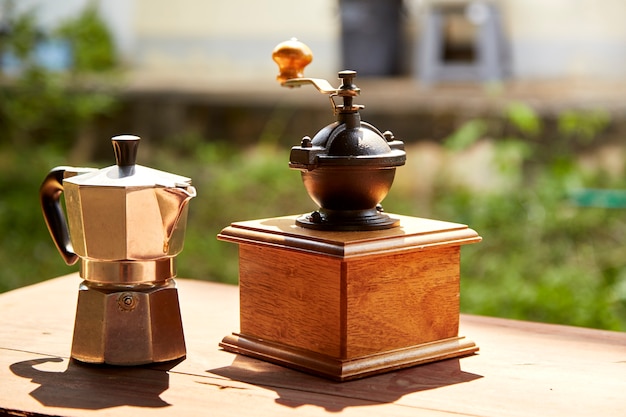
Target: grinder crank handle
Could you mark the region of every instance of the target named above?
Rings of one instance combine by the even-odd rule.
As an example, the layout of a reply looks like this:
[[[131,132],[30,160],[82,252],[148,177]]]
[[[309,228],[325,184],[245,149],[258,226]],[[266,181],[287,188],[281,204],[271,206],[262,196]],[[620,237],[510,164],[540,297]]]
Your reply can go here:
[[[279,68],[279,73],[276,78],[283,87],[298,87],[305,84],[311,84],[317,88],[320,93],[325,94],[337,94],[337,89],[332,86],[329,82],[323,79],[313,78],[304,78],[304,68],[313,61],[313,53],[308,46],[294,38],[280,43],[273,49],[272,58]]]
[[[78,168],[62,166],[52,169],[48,174],[42,183],[39,193],[41,206],[46,224],[53,240],[59,252],[67,265],[72,265],[76,263],[79,257],[74,253],[70,238],[68,224],[60,202],[60,197],[64,190],[63,183],[63,179],[67,177],[82,173],[91,172],[96,169],[90,168]]]

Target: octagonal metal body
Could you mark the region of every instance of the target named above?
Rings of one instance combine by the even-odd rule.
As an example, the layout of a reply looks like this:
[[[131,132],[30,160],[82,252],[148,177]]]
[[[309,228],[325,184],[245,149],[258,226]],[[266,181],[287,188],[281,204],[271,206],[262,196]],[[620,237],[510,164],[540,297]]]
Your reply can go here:
[[[188,205],[184,205],[179,213],[181,195],[172,193],[163,188],[145,187],[111,187],[78,185],[65,179],[64,184],[68,223],[72,245],[76,254],[82,258],[105,261],[128,260],[150,260],[175,256],[182,251],[184,242]],[[177,222],[171,221],[178,215]]]
[[[80,284],[71,356],[81,362],[117,365],[138,365],[156,362],[164,362],[182,358],[186,355],[186,351],[177,290],[172,278],[161,285],[142,288],[137,286],[126,289],[92,285],[86,281]]]

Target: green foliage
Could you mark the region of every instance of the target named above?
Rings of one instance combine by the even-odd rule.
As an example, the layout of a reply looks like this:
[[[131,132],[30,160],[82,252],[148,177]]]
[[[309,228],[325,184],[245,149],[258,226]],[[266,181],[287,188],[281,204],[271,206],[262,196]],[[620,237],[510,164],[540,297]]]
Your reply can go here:
[[[601,208],[579,208],[569,204],[562,191],[562,184],[543,177],[534,189],[529,187],[517,189],[513,192],[478,195],[467,190],[448,190],[439,197],[433,210],[443,217],[468,224],[483,236],[482,243],[463,248],[462,275],[462,311],[479,314],[620,330],[626,330],[626,305],[623,293],[626,266],[623,262],[623,237],[626,230],[626,221],[622,212]]]
[[[626,232],[626,216],[623,210],[612,209],[615,205],[580,207],[571,197],[585,190],[596,188],[625,189],[624,173],[590,172],[581,168],[575,150],[579,142],[589,143],[608,126],[608,113],[600,111],[567,111],[558,116],[558,133],[539,142],[536,137],[543,135],[542,124],[529,106],[516,104],[507,108],[496,129],[502,132],[505,124],[513,125],[518,136],[493,140],[495,165],[508,185],[496,191],[483,192],[439,182],[431,209],[436,217],[449,219],[470,225],[482,235],[483,242],[463,248],[462,275],[462,310],[470,313],[626,331],[626,264],[623,257]],[[462,151],[464,147],[448,146],[452,152]],[[468,144],[479,139],[473,138]]]
[[[32,12],[21,15],[17,18],[11,19],[10,25],[11,31],[10,37],[4,36],[0,37],[0,51],[13,52],[20,60],[28,60],[32,58],[31,53],[35,44],[39,39],[39,36],[36,30],[36,20],[34,14]]]
[[[81,14],[76,18],[67,21],[57,29],[56,34],[62,38],[70,40],[73,48],[74,70],[81,72],[101,72],[114,69],[117,65],[114,45],[108,29],[100,17],[97,11],[97,4],[93,2],[85,8]]]
[[[0,263],[4,266],[0,270],[0,292],[41,281],[48,278],[73,272],[75,268],[66,266],[57,253],[46,228],[40,208],[37,188],[50,168],[66,162],[57,147],[43,145],[29,149],[12,147],[0,142]]]
[[[605,110],[599,109],[592,111],[581,111],[569,110],[560,114],[558,120],[558,129],[561,134],[568,137],[572,137],[581,139],[585,142],[590,142],[601,132],[607,127],[610,121],[610,115]]]
[[[505,110],[505,116],[510,122],[513,125],[523,134],[527,136],[536,136],[540,133],[542,128],[541,121],[532,107],[524,103],[518,102],[511,102]]]
[[[452,150],[463,150],[474,144],[475,142],[484,137],[488,130],[488,125],[484,120],[478,119],[473,119],[466,122],[451,135],[444,139],[445,146]]]
[[[71,36],[76,45],[88,46],[99,52],[97,56],[78,51],[79,60],[72,72],[56,72],[46,69],[35,58],[32,52],[39,41],[59,39],[58,34],[46,35],[38,31],[34,14],[7,15],[9,35],[0,37],[0,52],[11,53],[21,62],[17,73],[0,73],[0,261],[4,265],[0,273],[0,292],[69,272],[76,269],[65,266],[59,257],[47,231],[39,208],[38,187],[48,170],[57,165],[68,164],[67,156],[73,144],[94,119],[113,110],[116,104],[115,93],[109,88],[94,87],[83,82],[87,70],[109,70],[114,60],[110,39],[91,8],[76,19],[67,22],[63,30],[65,36]],[[98,35],[82,39],[90,33]],[[12,10],[9,3],[6,10]]]
[[[115,108],[116,100],[112,92],[93,90],[69,89],[65,80],[38,67],[27,68],[13,83],[0,86],[0,128],[13,146],[28,146],[46,141],[68,149],[84,127],[99,115],[106,114]]]
[[[524,178],[524,174],[523,167],[526,161],[532,156],[533,146],[526,141],[515,138],[509,138],[496,142],[495,146],[495,162],[501,176],[505,177],[513,186],[519,186],[523,184]]]
[[[31,52],[44,37],[38,30],[32,12],[16,16],[9,16],[11,32],[2,42],[1,51],[12,52],[22,62],[17,75],[0,74],[0,130],[5,138],[14,146],[30,146],[43,142],[52,143],[67,149],[87,125],[97,117],[111,112],[116,106],[115,92],[109,86],[101,87],[96,83],[87,83],[85,77],[87,70],[111,71],[114,60],[113,50],[110,48],[111,40],[102,23],[98,20],[94,10],[88,9],[84,14],[73,20],[67,21],[61,32],[71,37],[77,47],[75,66],[72,72],[56,72],[48,70],[34,59]],[[80,48],[87,49],[87,46],[98,53],[83,53]],[[59,39],[53,35],[48,39]],[[85,39],[90,34],[98,34]],[[76,29],[85,26],[81,31]]]

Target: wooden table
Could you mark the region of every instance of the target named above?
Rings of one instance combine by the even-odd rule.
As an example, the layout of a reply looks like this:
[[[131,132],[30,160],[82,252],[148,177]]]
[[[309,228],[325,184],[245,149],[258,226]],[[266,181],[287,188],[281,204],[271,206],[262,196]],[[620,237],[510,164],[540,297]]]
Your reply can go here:
[[[117,416],[167,415],[210,416],[314,416],[339,413],[352,416],[626,416],[626,333],[462,315],[460,329],[480,346],[479,354],[461,359],[453,359],[344,383],[333,382],[220,350],[217,342],[238,327],[238,291],[236,286],[180,279],[178,283],[188,354],[185,360],[175,363],[128,368],[89,366],[68,360],[71,341],[79,278],[74,274],[0,295],[0,414],[80,416],[94,414]]]

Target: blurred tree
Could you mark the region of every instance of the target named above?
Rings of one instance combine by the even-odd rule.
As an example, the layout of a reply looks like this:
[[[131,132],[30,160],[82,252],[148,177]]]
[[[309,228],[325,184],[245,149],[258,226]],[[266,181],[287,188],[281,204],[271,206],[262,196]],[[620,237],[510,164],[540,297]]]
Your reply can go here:
[[[112,72],[118,66],[111,35],[98,15],[94,5],[90,4],[81,14],[67,21],[59,29],[47,34],[38,29],[33,11],[17,15],[11,14],[5,17],[3,34],[0,38],[0,125],[4,142],[16,147],[40,144],[44,141],[68,149],[94,119],[113,110],[116,102],[115,93],[109,84],[103,83],[102,79],[94,80],[92,74],[104,75]],[[69,67],[64,70],[52,66],[37,52],[46,47],[57,47],[64,44],[71,48]]]

